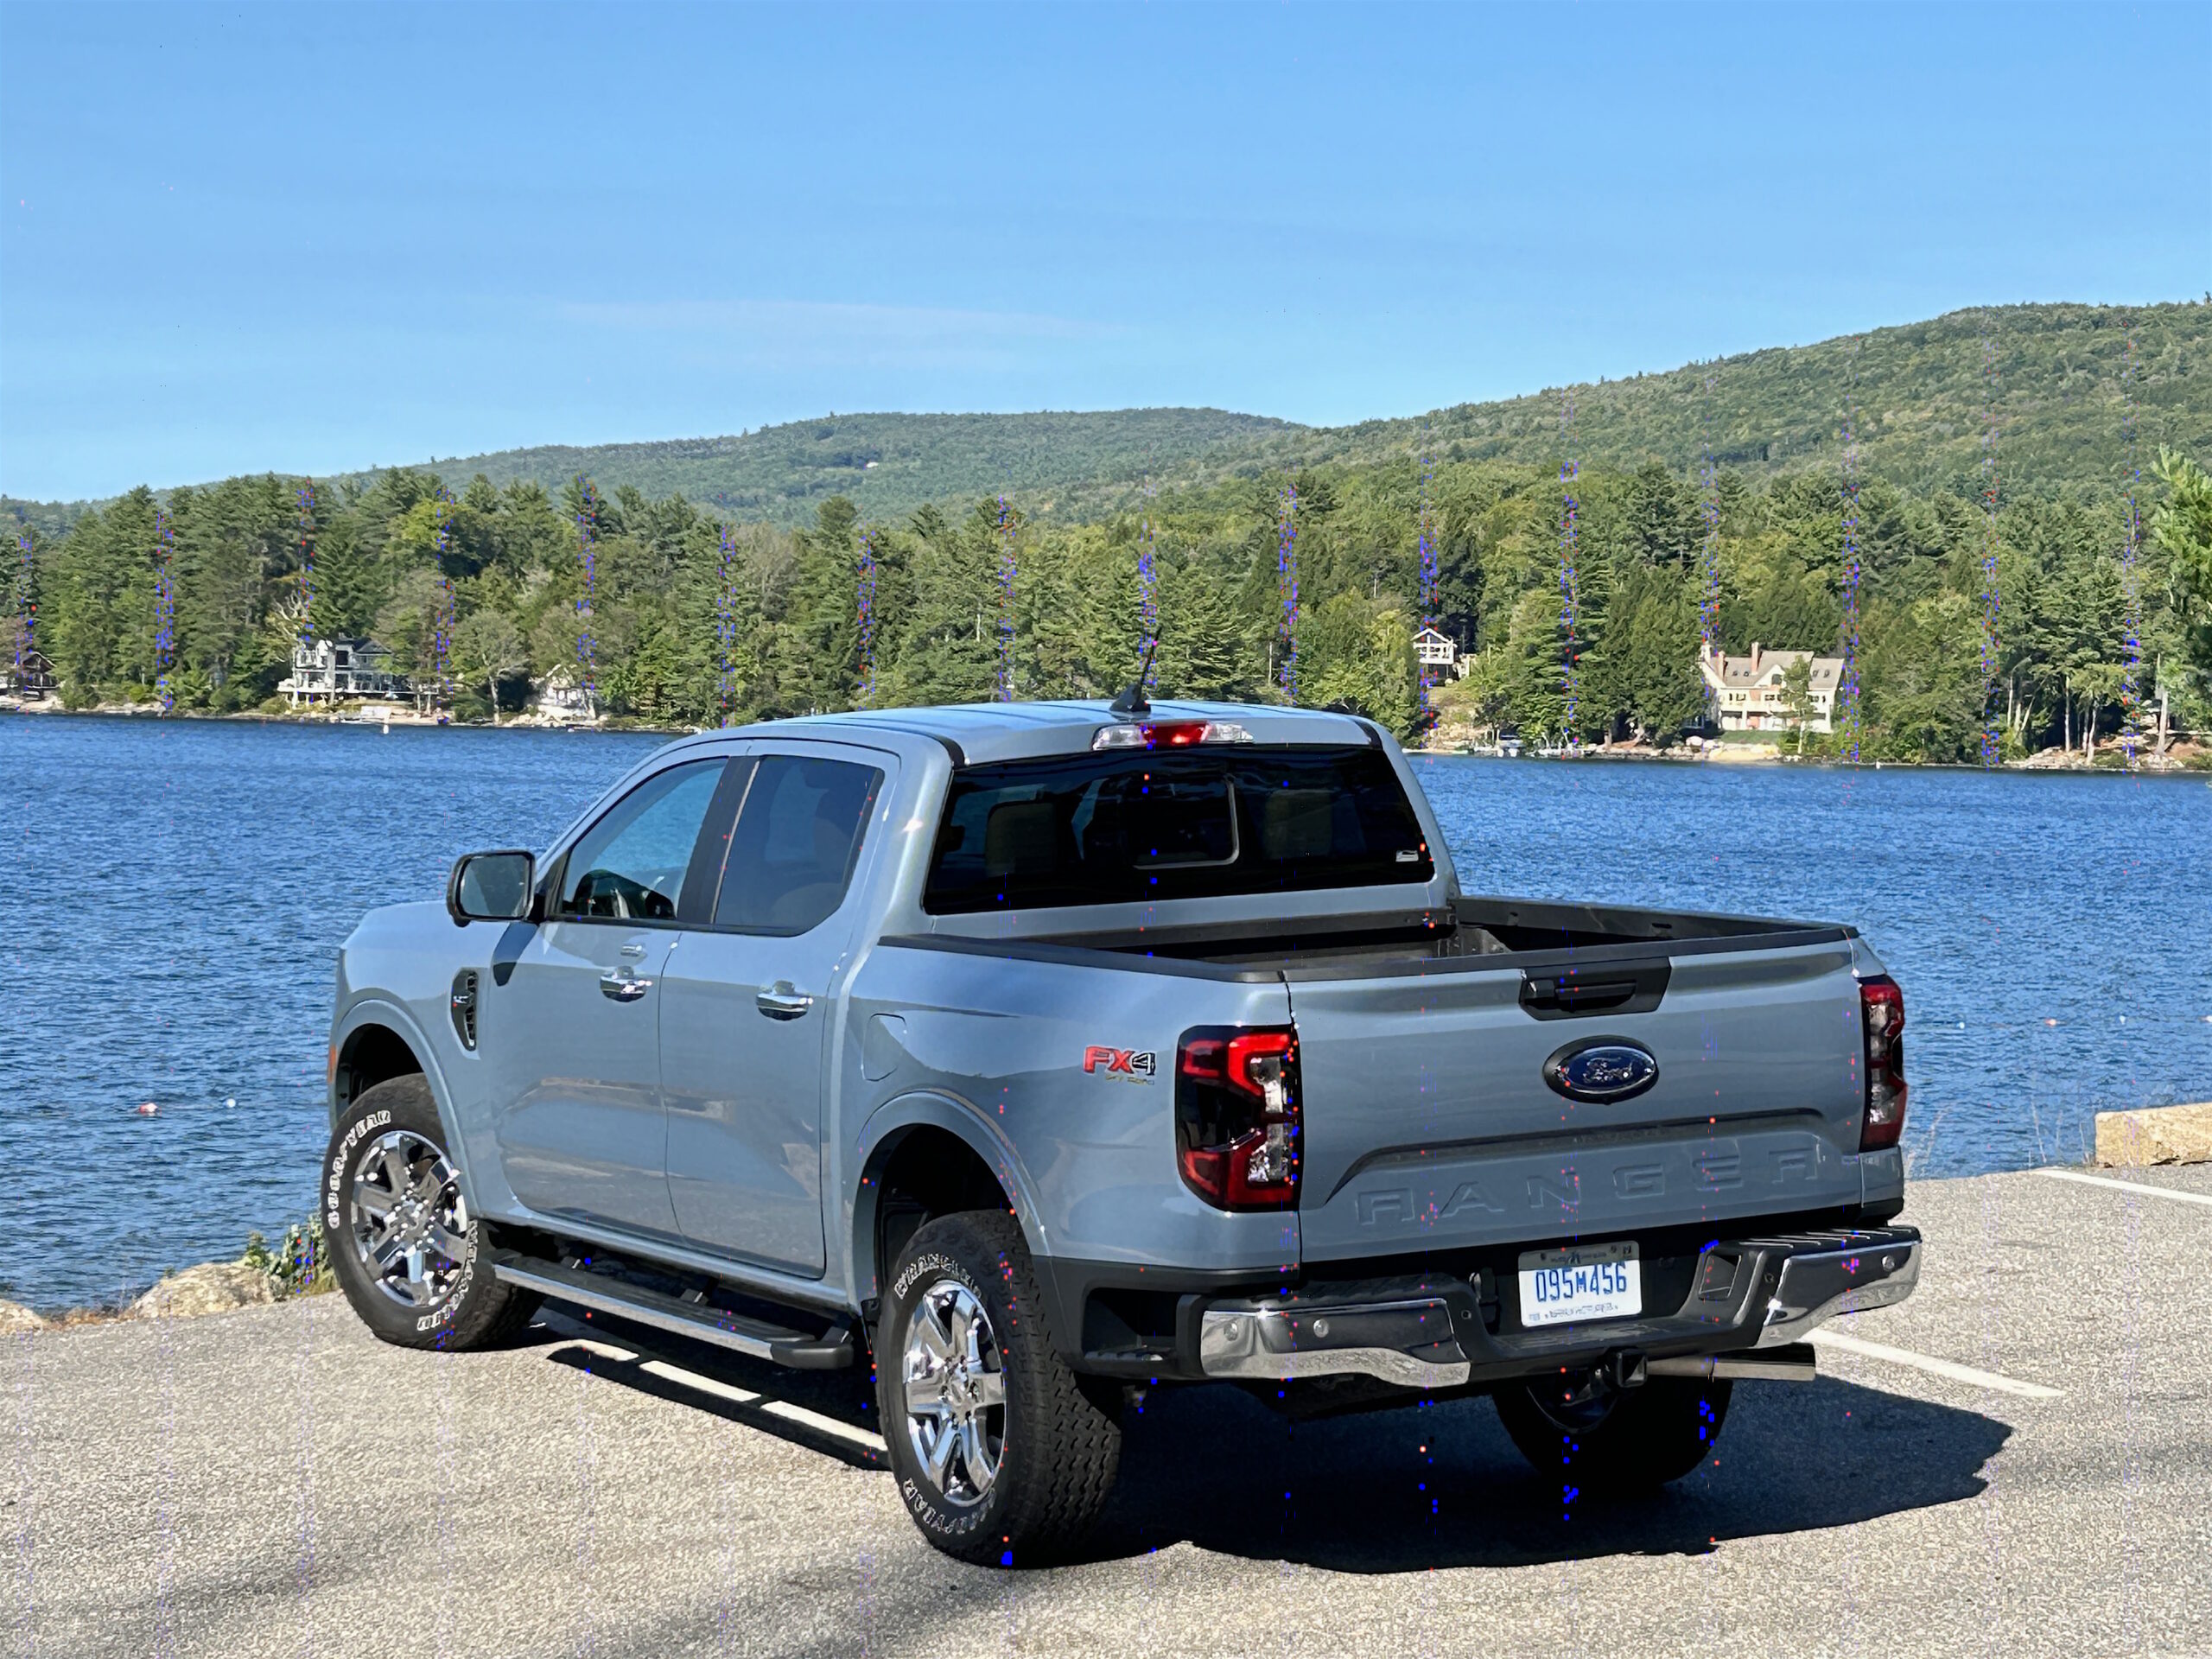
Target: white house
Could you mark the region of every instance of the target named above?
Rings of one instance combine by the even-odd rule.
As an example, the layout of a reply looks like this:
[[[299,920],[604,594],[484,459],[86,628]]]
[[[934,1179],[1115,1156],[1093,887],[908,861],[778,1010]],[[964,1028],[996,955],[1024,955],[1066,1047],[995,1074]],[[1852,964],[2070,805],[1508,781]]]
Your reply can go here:
[[[542,681],[532,705],[532,713],[540,718],[564,723],[596,719],[596,711],[574,670],[564,667],[555,670]]]
[[[407,697],[410,690],[408,677],[389,669],[390,650],[366,639],[340,638],[296,641],[292,655],[292,673],[277,685],[292,707],[378,697]]]
[[[1435,628],[1424,626],[1414,637],[1418,660],[1423,667],[1440,669],[1449,674],[1455,672],[1458,655],[1456,642]]]
[[[1712,696],[1722,730],[1785,730],[1792,728],[1783,686],[1784,672],[1799,660],[1810,658],[1810,715],[1804,723],[1807,730],[1832,733],[1843,666],[1841,657],[1825,657],[1802,651],[1766,651],[1754,641],[1747,656],[1727,656],[1716,648],[1700,652],[1700,666],[1704,682]]]

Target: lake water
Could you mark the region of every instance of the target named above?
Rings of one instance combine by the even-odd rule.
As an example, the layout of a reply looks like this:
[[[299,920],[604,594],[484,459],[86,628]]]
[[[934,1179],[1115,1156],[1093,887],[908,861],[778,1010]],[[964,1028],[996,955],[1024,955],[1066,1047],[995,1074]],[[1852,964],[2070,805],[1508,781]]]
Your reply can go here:
[[[324,1057],[334,949],[369,906],[437,895],[454,855],[481,845],[545,845],[596,793],[661,740],[632,735],[33,716],[0,718],[0,859],[8,893],[0,947],[0,1295],[49,1309],[143,1289],[163,1268],[235,1255],[251,1228],[273,1235],[309,1213],[324,1120]],[[2212,1095],[2212,791],[2201,779],[1435,759],[1416,760],[1470,890],[1844,920],[1859,925],[1907,989],[1913,1103],[1906,1144],[1916,1173],[1959,1173],[2083,1158],[2095,1110]]]

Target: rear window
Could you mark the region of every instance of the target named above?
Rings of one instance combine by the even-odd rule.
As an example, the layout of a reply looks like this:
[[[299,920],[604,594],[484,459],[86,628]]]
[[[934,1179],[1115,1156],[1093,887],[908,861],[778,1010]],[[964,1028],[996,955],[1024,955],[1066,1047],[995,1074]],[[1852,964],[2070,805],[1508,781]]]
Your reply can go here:
[[[1173,753],[1109,753],[974,767],[955,772],[923,902],[937,915],[1428,881],[1434,868],[1414,813],[1386,756],[1379,750],[1300,747]]]

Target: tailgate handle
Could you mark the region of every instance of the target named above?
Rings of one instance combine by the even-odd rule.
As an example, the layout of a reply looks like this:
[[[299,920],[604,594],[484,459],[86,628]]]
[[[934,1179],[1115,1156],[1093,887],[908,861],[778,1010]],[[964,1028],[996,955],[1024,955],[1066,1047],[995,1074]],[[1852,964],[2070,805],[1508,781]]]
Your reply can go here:
[[[1530,982],[1528,1000],[1535,1005],[1561,1007],[1573,1010],[1611,1008],[1632,998],[1637,988],[1633,980],[1585,982],[1560,979],[1546,982]]]
[[[1671,965],[1663,960],[1653,964],[1638,966],[1617,977],[1586,981],[1573,974],[1524,973],[1519,999],[1523,1010],[1540,1019],[1554,1019],[1608,1012],[1647,1012],[1657,1007],[1665,992]]]

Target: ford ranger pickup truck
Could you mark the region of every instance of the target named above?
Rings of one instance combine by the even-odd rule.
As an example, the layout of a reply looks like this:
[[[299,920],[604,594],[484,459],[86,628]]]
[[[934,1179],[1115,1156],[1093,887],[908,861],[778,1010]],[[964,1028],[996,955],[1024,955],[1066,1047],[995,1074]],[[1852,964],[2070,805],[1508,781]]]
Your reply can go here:
[[[1923,1246],[1902,1211],[1903,996],[1851,926],[1487,897],[1513,873],[1452,855],[1398,745],[1367,720],[1336,712],[1147,699],[1135,687],[1118,699],[842,713],[711,732],[672,742],[626,775],[545,852],[480,851],[454,866],[444,900],[378,909],[345,942],[337,977],[321,1212],[344,1294],[379,1338],[416,1348],[486,1346],[512,1334],[544,1300],[798,1368],[873,1366],[888,1465],[930,1541],[966,1560],[1020,1564],[1071,1550],[1106,1502],[1131,1400],[1174,1385],[1234,1385],[1284,1412],[1319,1414],[1486,1392],[1530,1462],[1586,1491],[1665,1483],[1707,1460],[1739,1378],[1810,1376],[1809,1331],[1841,1312],[1899,1302],[1915,1287]]]

